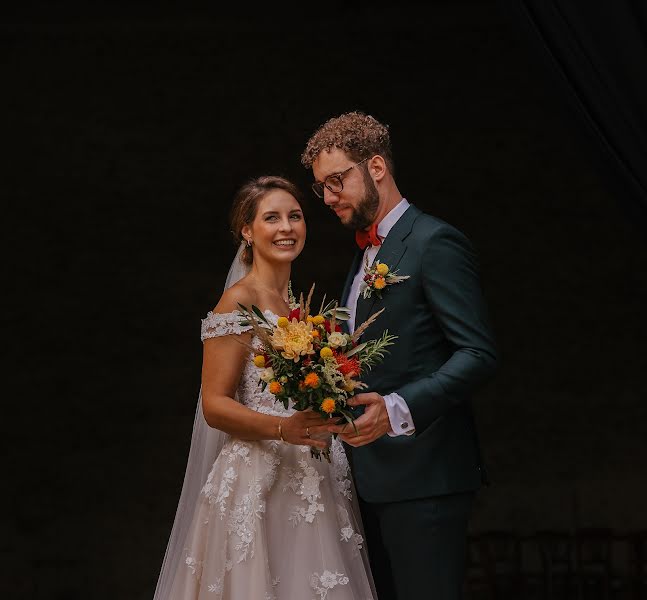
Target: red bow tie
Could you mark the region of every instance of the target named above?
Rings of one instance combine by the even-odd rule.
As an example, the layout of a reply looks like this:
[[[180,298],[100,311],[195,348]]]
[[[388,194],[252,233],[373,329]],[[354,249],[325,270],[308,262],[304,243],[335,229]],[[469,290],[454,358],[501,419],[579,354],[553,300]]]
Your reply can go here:
[[[375,223],[371,225],[368,231],[361,230],[357,230],[355,233],[356,241],[358,245],[362,250],[366,248],[369,244],[373,246],[380,246],[382,242],[377,233],[377,224]]]

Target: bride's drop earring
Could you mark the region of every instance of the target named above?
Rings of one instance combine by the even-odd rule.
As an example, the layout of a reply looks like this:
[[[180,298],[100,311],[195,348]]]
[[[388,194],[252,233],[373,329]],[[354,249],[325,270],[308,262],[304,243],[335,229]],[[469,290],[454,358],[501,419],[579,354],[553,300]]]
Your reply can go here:
[[[247,239],[247,246],[250,247],[252,246],[252,243],[251,239]]]

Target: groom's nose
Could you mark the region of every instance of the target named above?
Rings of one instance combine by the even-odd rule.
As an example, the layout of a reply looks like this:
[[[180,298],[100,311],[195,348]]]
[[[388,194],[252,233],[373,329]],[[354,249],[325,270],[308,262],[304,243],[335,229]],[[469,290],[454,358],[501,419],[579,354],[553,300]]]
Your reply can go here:
[[[325,204],[329,206],[333,205],[339,202],[339,194],[331,191],[326,187],[324,185],[324,197],[323,199]]]

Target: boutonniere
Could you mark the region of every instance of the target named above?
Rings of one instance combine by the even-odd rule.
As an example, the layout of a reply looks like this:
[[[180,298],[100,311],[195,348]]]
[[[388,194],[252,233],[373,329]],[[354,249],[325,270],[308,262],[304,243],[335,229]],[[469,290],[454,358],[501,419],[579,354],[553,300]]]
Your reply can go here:
[[[369,298],[373,292],[380,298],[382,298],[382,290],[388,286],[399,283],[409,278],[410,276],[397,275],[397,271],[392,271],[387,264],[377,261],[369,267],[367,258],[364,268],[365,276],[364,274],[362,285],[360,289],[364,299]]]

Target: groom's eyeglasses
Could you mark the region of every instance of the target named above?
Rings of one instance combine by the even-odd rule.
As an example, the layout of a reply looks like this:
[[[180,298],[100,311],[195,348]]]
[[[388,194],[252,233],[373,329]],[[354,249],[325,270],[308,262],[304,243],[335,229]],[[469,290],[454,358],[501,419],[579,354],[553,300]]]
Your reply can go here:
[[[339,173],[330,175],[322,182],[316,182],[312,184],[312,189],[319,198],[324,198],[324,186],[330,191],[335,194],[340,193],[343,189],[343,177],[352,169],[365,162],[370,157],[367,157],[343,171]]]

